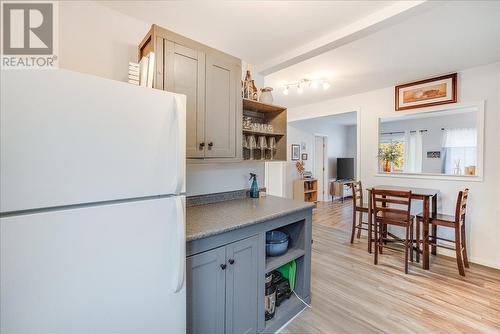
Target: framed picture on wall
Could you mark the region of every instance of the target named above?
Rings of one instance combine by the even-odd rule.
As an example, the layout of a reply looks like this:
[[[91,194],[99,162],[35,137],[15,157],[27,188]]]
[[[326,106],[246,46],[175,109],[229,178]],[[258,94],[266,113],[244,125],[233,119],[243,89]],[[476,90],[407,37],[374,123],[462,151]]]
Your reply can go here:
[[[399,85],[395,87],[395,110],[398,111],[432,106],[457,102],[457,73],[451,74]]]
[[[306,153],[302,153],[301,158],[303,160],[307,160],[308,158],[308,154]]]
[[[291,147],[291,160],[293,161],[300,160],[300,145],[298,144],[292,144]]]

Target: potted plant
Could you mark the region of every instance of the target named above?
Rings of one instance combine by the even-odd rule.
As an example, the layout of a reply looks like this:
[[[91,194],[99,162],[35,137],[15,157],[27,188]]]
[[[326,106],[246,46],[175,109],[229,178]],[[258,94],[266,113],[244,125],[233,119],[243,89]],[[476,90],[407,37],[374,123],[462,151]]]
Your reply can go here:
[[[402,158],[402,153],[398,143],[387,143],[389,144],[384,144],[379,147],[378,159],[383,163],[383,171],[388,173],[391,172],[392,166],[396,161]]]

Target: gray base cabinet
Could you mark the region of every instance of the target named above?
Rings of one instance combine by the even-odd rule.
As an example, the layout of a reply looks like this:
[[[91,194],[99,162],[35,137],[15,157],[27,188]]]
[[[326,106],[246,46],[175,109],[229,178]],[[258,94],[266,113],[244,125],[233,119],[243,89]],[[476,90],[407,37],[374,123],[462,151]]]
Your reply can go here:
[[[300,300],[301,299],[309,303],[311,299],[310,292],[312,225],[312,208],[307,208],[287,215],[220,233],[188,241],[186,245],[187,259],[187,326],[189,334],[235,334],[274,333],[306,307]],[[296,275],[294,291],[300,299],[293,294],[277,307],[274,318],[265,321],[265,274],[293,260],[296,260]],[[277,229],[285,232],[290,236],[288,252],[277,257],[266,257],[265,248],[265,232]]]
[[[224,333],[225,321],[225,288],[226,276],[225,272],[220,266],[226,262],[225,246],[217,249],[209,251],[187,258],[187,312],[188,316],[187,327],[187,333]]]
[[[188,333],[197,333],[216,334],[227,333],[244,334],[257,332],[258,291],[258,272],[259,236],[254,236],[215,249],[191,256],[187,258],[187,281]]]

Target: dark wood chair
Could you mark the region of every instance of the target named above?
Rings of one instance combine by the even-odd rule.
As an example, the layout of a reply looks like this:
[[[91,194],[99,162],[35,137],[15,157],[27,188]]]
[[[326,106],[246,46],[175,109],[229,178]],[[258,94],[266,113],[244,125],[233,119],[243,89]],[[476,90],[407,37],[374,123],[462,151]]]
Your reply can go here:
[[[354,242],[354,238],[357,230],[357,238],[359,239],[361,235],[361,231],[364,230],[368,231],[368,223],[363,221],[363,213],[368,213],[368,204],[363,202],[363,192],[361,180],[356,182],[352,182],[351,185],[353,201],[353,213],[352,230],[350,243],[352,244]],[[371,233],[369,232],[367,237],[371,237]],[[366,229],[363,225],[367,225]]]
[[[387,248],[400,251],[400,248],[391,247],[390,244],[397,243],[404,245],[405,261],[405,274],[408,274],[408,257],[413,263],[413,226],[414,216],[411,215],[411,191],[383,190],[372,189],[371,193],[372,199],[372,207],[375,236],[375,245],[374,264],[378,264],[378,255],[383,253],[383,248]],[[405,228],[405,238],[402,239],[387,231],[388,225],[400,226]]]
[[[464,267],[469,268],[466,246],[465,219],[469,189],[465,189],[464,191],[459,191],[456,204],[455,215],[449,215],[437,213],[428,219],[432,227],[432,234],[429,238],[429,243],[435,250],[435,247],[440,247],[456,251],[456,259],[459,273],[461,276],[465,276],[465,272]],[[437,227],[440,226],[454,228],[455,236],[454,240],[438,237],[437,236]],[[423,214],[419,214],[417,217],[416,233],[418,238],[420,235],[420,226],[423,221]],[[438,240],[453,243],[453,247],[446,245],[438,244]],[[418,248],[420,243],[418,239]]]

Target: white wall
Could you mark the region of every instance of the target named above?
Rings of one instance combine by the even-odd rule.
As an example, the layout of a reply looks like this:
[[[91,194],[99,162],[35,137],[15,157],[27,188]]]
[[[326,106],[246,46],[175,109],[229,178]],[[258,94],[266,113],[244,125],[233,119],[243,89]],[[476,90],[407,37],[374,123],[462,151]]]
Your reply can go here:
[[[137,46],[149,30],[151,24],[130,17],[91,1],[60,1],[59,6],[60,21],[59,38],[59,66],[63,68],[117,80],[126,81],[128,73],[128,61],[137,61]]]
[[[298,174],[294,172],[295,168],[294,164],[291,160],[290,153],[292,144],[298,144],[302,146],[302,142],[306,144],[306,151],[301,149],[301,153],[308,153],[308,161],[304,161],[306,170],[314,173],[314,139],[315,135],[324,135],[328,137],[327,153],[328,161],[328,169],[327,180],[325,180],[325,193],[328,193],[328,180],[336,178],[337,158],[342,157],[356,157],[356,126],[350,126],[335,124],[334,116],[327,119],[323,118],[302,120],[288,123],[287,129],[288,153],[288,168],[293,168],[288,172],[289,178],[286,195],[289,199],[293,197],[292,186],[293,181],[299,178]],[[330,200],[328,196],[325,200]]]
[[[471,192],[469,199],[467,226],[468,247],[471,261],[493,267],[500,268],[500,252],[498,246],[500,239],[500,202],[498,190],[500,186],[500,134],[499,130],[500,122],[500,62],[461,71],[458,80],[458,101],[465,103],[485,100],[484,181],[480,182],[386,177],[377,175],[378,118],[392,116],[397,114],[394,110],[394,88],[390,87],[342,98],[329,100],[314,104],[288,109],[289,120],[300,119],[307,117],[314,117],[345,112],[356,110],[360,110],[360,155],[361,169],[360,178],[363,182],[365,187],[383,184],[436,188],[440,190],[439,201],[439,211],[453,215],[457,192],[466,187],[470,188]]]
[[[154,22],[144,22],[118,12],[93,1],[61,1],[59,9],[60,13],[59,46],[59,66],[63,68],[121,81],[126,81],[128,73],[128,61],[137,61],[137,47]],[[194,195],[242,189],[249,188],[248,177],[248,172],[254,172],[259,175],[258,182],[263,184],[264,163],[234,163],[227,164],[187,165],[187,195]],[[253,73],[257,84],[260,89],[263,84],[263,78]]]

